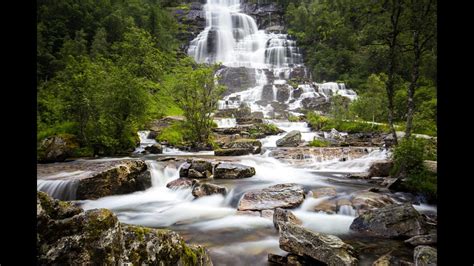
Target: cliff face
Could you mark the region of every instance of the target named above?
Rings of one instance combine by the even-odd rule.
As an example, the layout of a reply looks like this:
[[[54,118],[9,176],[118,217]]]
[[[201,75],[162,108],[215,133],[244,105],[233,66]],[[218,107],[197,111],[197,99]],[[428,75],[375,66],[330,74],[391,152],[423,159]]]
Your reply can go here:
[[[173,14],[179,23],[179,35],[176,37],[181,41],[181,46],[180,48],[182,52],[186,53],[190,43],[206,26],[206,20],[205,13],[203,9],[206,0],[192,2],[186,1],[178,7],[173,8]]]
[[[264,3],[267,1],[258,1],[261,3],[252,3],[255,1],[243,0],[242,3],[242,12],[243,12],[253,17],[256,21],[259,29],[264,29],[270,32],[277,32],[286,33],[286,28],[284,18],[284,11],[278,4],[274,3]]]

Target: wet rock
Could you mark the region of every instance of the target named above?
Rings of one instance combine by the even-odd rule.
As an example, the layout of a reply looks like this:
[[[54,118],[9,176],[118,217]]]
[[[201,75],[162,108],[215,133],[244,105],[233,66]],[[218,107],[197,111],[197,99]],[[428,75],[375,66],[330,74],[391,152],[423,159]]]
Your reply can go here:
[[[241,199],[238,205],[238,210],[258,210],[279,208],[294,208],[299,206],[304,201],[305,195],[303,187],[294,183],[290,183],[288,184],[280,184],[268,187],[264,189],[253,191],[246,192]]]
[[[314,198],[327,197],[332,197],[337,195],[336,189],[333,187],[322,187],[324,188],[320,188],[313,190],[312,189],[312,194]]]
[[[320,266],[326,265],[323,263],[315,260],[309,257],[298,256],[298,255],[293,254],[289,254],[285,256],[274,254],[269,253],[268,256],[268,261],[275,264],[280,265],[294,266],[313,265],[317,266],[322,265]]]
[[[262,93],[261,100],[269,101],[273,101],[274,99],[273,89],[273,85],[271,84],[266,84],[268,85],[264,85],[263,88]]]
[[[357,265],[358,260],[355,251],[353,247],[345,243],[338,237],[321,233],[314,232],[292,223],[280,223],[280,235],[279,244],[281,249],[300,256],[308,256],[314,259],[329,265]]]
[[[263,120],[261,118],[247,117],[244,117],[236,119],[237,124],[241,125],[244,124],[250,124],[263,123]]]
[[[277,101],[280,102],[284,103],[285,102],[289,99],[290,94],[290,90],[289,85],[285,84],[286,85],[275,85],[277,88]]]
[[[362,173],[351,173],[346,175],[346,178],[353,179],[368,179],[370,178],[369,173],[365,172],[360,172]]]
[[[256,174],[254,166],[252,167],[240,164],[232,163],[220,163],[215,167],[214,172],[214,178],[217,179],[234,179],[247,178],[251,177]]]
[[[302,99],[301,103],[304,109],[311,110],[324,111],[328,111],[330,106],[330,102],[327,101],[325,97],[313,97],[309,98],[306,98]]]
[[[189,160],[181,166],[180,171],[180,177],[196,178],[200,179],[201,178],[208,178],[212,172],[213,167],[211,162],[203,160]]]
[[[77,189],[76,195],[76,199],[80,200],[87,199],[95,199],[106,196],[132,193],[136,191],[141,191],[151,187],[151,177],[146,164],[143,160],[130,160],[126,161],[120,161],[104,171],[96,173],[91,177],[80,179]]]
[[[353,206],[357,211],[360,214],[364,213],[370,210],[381,208],[385,206],[390,205],[396,202],[388,196],[368,191],[359,191],[354,194],[351,201]]]
[[[251,139],[239,139],[230,143],[226,148],[227,148],[247,149],[249,153],[256,154],[260,153],[261,151],[262,144],[259,140]]]
[[[171,181],[165,186],[171,189],[178,189],[178,188],[182,189],[191,188],[193,184],[193,180],[192,179],[184,178],[178,178],[178,179]]]
[[[351,224],[350,229],[360,232],[364,232],[372,235],[393,238],[408,238],[429,232],[430,228],[421,214],[416,211],[411,204],[408,203],[399,205],[395,204],[389,205],[382,208],[368,211],[357,217]]]
[[[262,214],[258,211],[238,211],[237,210],[236,215],[241,215],[256,216],[260,217],[261,215]]]
[[[274,211],[273,216],[273,223],[275,228],[279,231],[279,224],[281,223],[285,223],[289,222],[294,223],[300,225],[302,224],[302,221],[297,218],[290,210],[280,208],[276,208]]]
[[[386,254],[382,256],[375,261],[373,262],[372,266],[386,266],[395,265],[394,257],[388,254]]]
[[[437,244],[437,234],[433,233],[434,234],[421,235],[415,236],[411,238],[404,241],[404,242],[413,246],[424,245],[433,245]]]
[[[65,161],[68,157],[72,156],[74,149],[78,149],[79,145],[76,139],[73,135],[67,134],[58,135],[46,138],[42,141],[38,149],[38,162],[43,163],[60,162]]]
[[[245,148],[228,148],[226,149],[216,149],[214,152],[215,156],[239,156],[246,155],[250,154],[249,150]]]
[[[128,264],[139,265],[143,264],[154,265],[160,263],[168,265],[182,264],[189,265],[213,265],[206,251],[200,246],[187,245],[177,233],[166,230],[119,224],[117,217],[108,209],[96,209],[85,211],[69,203],[52,199],[46,193],[37,192],[37,257],[39,265],[93,265],[99,263],[106,265],[121,265]]]
[[[323,201],[314,207],[314,211],[319,212],[324,212],[329,214],[333,214],[336,213],[337,210],[337,206],[336,201],[332,200],[325,200]]]
[[[192,195],[197,198],[205,196],[209,196],[215,194],[222,194],[223,196],[227,195],[227,188],[213,184],[209,183],[198,183],[196,179],[193,183]]]
[[[414,259],[415,265],[426,266],[431,265],[429,266],[433,266],[437,265],[437,249],[427,246],[417,246],[414,250]]]
[[[282,138],[277,140],[276,143],[277,147],[296,147],[300,144],[301,140],[301,132],[296,130],[293,130],[287,134]]]
[[[390,172],[393,167],[393,162],[389,160],[381,160],[373,162],[368,171],[369,173],[369,177],[375,177],[373,176],[380,177],[386,177],[390,175]]]
[[[161,145],[159,144],[154,144],[151,146],[149,146],[145,148],[145,150],[152,154],[161,154],[163,153],[163,149]]]
[[[146,127],[146,128],[150,130],[150,132],[149,137],[151,133],[152,134],[151,136],[155,135],[155,136],[159,134],[162,130],[172,125],[172,124],[181,122],[185,120],[186,119],[182,116],[167,116],[161,119],[151,121]]]
[[[256,82],[255,69],[250,68],[238,67],[239,68],[233,67],[225,67],[217,74],[221,77],[218,81],[220,85],[226,85],[227,89],[224,94],[224,96],[237,92],[246,90],[251,87],[255,86]]]

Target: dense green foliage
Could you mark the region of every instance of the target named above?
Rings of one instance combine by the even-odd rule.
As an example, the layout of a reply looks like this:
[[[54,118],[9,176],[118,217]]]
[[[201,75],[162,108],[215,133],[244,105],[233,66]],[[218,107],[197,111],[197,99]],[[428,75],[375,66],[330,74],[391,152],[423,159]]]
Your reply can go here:
[[[206,84],[194,73],[196,67],[190,69],[188,60],[178,53],[179,41],[175,38],[178,34],[178,24],[166,7],[178,5],[181,1],[131,0],[121,1],[79,1],[75,0],[53,1],[42,0],[38,2],[37,31],[37,53],[38,107],[37,111],[38,141],[50,135],[68,133],[77,136],[83,150],[90,150],[92,154],[106,155],[129,152],[136,146],[138,139],[136,133],[147,121],[167,115],[175,115],[184,113],[170,96],[168,80],[178,72],[188,71],[181,76],[190,82],[195,82],[195,87]],[[212,71],[211,68],[199,67],[197,72]],[[180,138],[173,135],[172,142]]]
[[[393,122],[404,123],[407,118],[408,89],[411,83],[415,89],[413,131],[417,133],[436,135],[436,85],[436,60],[437,56],[436,37],[436,1],[421,0],[417,1],[400,0],[384,1],[355,0],[349,1],[315,0],[296,0],[286,4],[286,20],[290,34],[296,38],[299,46],[303,48],[305,63],[311,70],[313,77],[316,81],[335,81],[344,82],[361,96],[350,107],[354,115],[361,119],[379,122],[388,122],[387,84],[393,82],[394,89],[393,96]],[[390,41],[393,36],[392,27],[392,10],[400,10],[399,22],[395,31],[397,39],[393,44],[394,57],[390,59]],[[393,80],[386,78],[392,64]],[[414,40],[412,36],[417,36],[422,45]],[[420,78],[412,79],[417,72]],[[414,60],[416,55],[420,56],[419,61]],[[421,53],[415,54],[417,49]]]
[[[315,140],[310,141],[308,145],[311,147],[325,147],[329,146],[329,143],[325,141],[317,139],[313,139]]]
[[[424,160],[429,159],[433,160],[435,155],[433,154],[432,150],[427,147],[428,143],[428,140],[420,139],[413,137],[405,139],[401,140],[394,150],[393,153],[394,168],[392,170],[392,175],[398,177],[405,177],[408,179],[407,184],[411,190],[425,194],[430,197],[436,197],[437,191],[437,175],[427,171],[423,163]]]
[[[310,112],[306,114],[308,125],[315,130],[329,131],[334,128],[338,131],[351,133],[368,132],[387,132],[389,128],[385,125],[375,124],[363,121],[349,120],[345,120],[318,115],[314,113]]]

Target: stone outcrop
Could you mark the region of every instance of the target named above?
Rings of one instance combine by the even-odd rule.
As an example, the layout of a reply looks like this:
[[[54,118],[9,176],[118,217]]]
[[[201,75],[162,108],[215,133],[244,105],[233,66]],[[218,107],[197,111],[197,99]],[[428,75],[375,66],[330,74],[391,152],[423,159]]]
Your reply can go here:
[[[102,197],[111,195],[126,194],[147,189],[147,188],[151,187],[151,177],[146,164],[143,160],[128,160],[117,164],[112,167],[87,178],[80,179],[76,194],[76,199],[80,200],[87,199],[96,199]]]
[[[262,143],[258,140],[252,139],[238,139],[225,146],[225,148],[236,149],[245,149],[247,150],[249,154],[257,154],[261,152]]]
[[[302,221],[297,218],[290,210],[280,208],[276,208],[274,211],[273,216],[273,223],[275,228],[279,231],[279,224],[282,223],[286,223],[288,222],[301,225]]]
[[[386,177],[390,175],[390,172],[393,167],[393,162],[389,160],[381,160],[373,162],[368,171],[369,173],[369,177]]]
[[[212,175],[213,167],[212,163],[208,161],[197,159],[189,159],[182,165],[179,172],[179,176],[182,178],[195,178],[199,179],[204,178],[208,178]]]
[[[353,247],[345,243],[338,237],[321,233],[314,232],[303,227],[292,223],[279,223],[280,231],[279,245],[281,249],[300,256],[308,256],[316,260],[327,264],[328,265],[357,265],[358,261],[356,253]]]
[[[377,236],[392,238],[408,238],[419,235],[429,233],[432,228],[426,221],[424,217],[414,209],[412,205],[408,203],[399,205],[395,204],[389,205],[382,208],[368,211],[357,217],[351,224],[350,229],[353,230],[366,233]]]
[[[38,162],[43,163],[60,162],[65,161],[68,157],[72,156],[74,149],[78,149],[79,145],[77,141],[73,135],[66,134],[62,134],[46,138],[42,141],[38,149]]]
[[[404,242],[413,246],[424,245],[436,245],[437,243],[437,234],[435,233],[431,233],[433,234],[421,235],[415,236],[410,238],[410,239],[405,240]]]
[[[225,67],[216,73],[220,78],[218,81],[220,85],[226,85],[227,89],[224,94],[224,96],[237,92],[246,90],[251,87],[255,86],[256,82],[255,69],[250,68],[238,67]]]
[[[162,263],[166,265],[213,265],[204,247],[186,244],[178,234],[169,230],[157,229],[121,224],[113,213],[106,209],[96,209],[85,211],[69,203],[52,199],[46,193],[37,192],[37,257],[39,265],[93,265],[97,264],[112,265],[122,265],[126,264],[137,265],[154,265]]]
[[[238,205],[238,210],[259,210],[281,208],[294,208],[299,206],[304,201],[305,195],[303,187],[294,183],[289,183],[287,184],[280,184],[268,187],[264,189],[253,191],[246,192],[241,199]]]
[[[293,130],[287,134],[282,138],[277,140],[276,143],[277,147],[296,147],[300,144],[301,140],[301,132],[297,131],[298,130]]]
[[[200,183],[196,180],[194,180],[192,185],[193,187],[192,191],[192,195],[196,198],[213,195],[214,194],[222,194],[223,196],[227,195],[227,188],[213,184],[209,183]]]
[[[251,177],[256,174],[255,169],[254,167],[233,163],[218,163],[214,169],[214,178],[217,179],[234,179],[247,178]]]
[[[353,197],[351,201],[353,207],[357,210],[358,214],[362,214],[370,210],[378,209],[395,203],[393,199],[386,195],[373,192],[369,191],[360,191],[355,193],[354,193]]]
[[[153,145],[146,147],[145,146],[145,151],[146,151],[152,154],[161,154],[163,153],[163,149],[161,145],[159,144],[153,144]]]
[[[167,183],[166,187],[170,188],[171,189],[182,189],[191,188],[193,185],[193,181],[192,179],[184,178],[179,178],[177,179],[172,181],[168,183]]]
[[[246,155],[250,154],[249,150],[245,148],[228,148],[224,149],[217,149],[214,151],[214,155],[217,156],[239,156]]]

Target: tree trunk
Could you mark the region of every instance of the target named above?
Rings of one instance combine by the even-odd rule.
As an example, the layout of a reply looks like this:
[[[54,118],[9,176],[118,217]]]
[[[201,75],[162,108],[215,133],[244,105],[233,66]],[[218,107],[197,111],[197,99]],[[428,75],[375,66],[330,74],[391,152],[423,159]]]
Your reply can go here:
[[[419,69],[421,61],[421,52],[419,38],[419,32],[415,30],[413,39],[414,43],[414,60],[412,72],[412,77],[410,84],[408,88],[407,118],[406,125],[405,138],[409,138],[411,134],[413,121],[414,109],[415,111],[414,95],[418,84],[417,84],[419,77]]]

